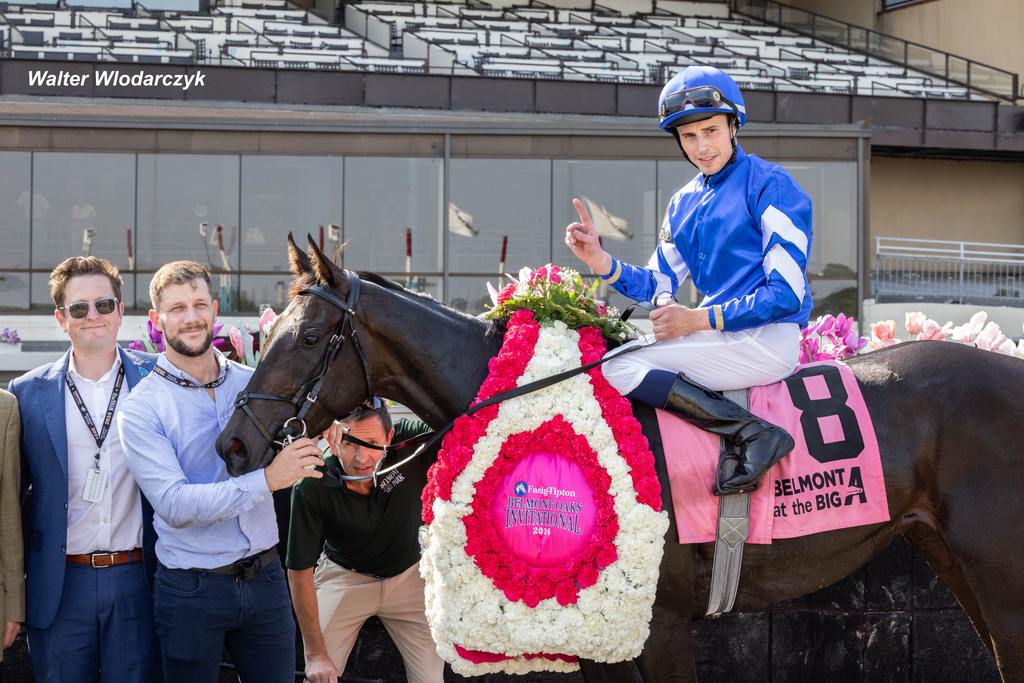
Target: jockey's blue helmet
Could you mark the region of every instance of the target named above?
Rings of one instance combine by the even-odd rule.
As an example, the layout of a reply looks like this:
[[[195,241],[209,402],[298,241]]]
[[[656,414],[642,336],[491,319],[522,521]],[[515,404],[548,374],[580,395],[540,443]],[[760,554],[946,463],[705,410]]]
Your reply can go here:
[[[675,127],[707,119],[719,114],[725,114],[735,117],[738,128],[746,123],[745,105],[741,91],[735,81],[725,72],[710,66],[691,65],[668,81],[663,88],[658,101],[659,127],[676,136]]]

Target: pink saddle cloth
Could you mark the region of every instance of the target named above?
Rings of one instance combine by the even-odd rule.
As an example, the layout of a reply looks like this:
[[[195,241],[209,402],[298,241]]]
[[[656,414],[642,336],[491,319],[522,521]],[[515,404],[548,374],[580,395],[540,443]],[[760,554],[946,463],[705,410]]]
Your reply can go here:
[[[749,397],[750,412],[786,429],[793,436],[797,447],[767,473],[751,496],[749,543],[769,544],[774,539],[792,538],[827,531],[886,522],[890,518],[879,451],[872,424],[853,372],[843,363],[828,361],[800,366],[793,376],[775,384],[750,389]],[[680,543],[707,543],[715,540],[719,498],[711,494],[720,452],[720,439],[663,410],[658,412]]]

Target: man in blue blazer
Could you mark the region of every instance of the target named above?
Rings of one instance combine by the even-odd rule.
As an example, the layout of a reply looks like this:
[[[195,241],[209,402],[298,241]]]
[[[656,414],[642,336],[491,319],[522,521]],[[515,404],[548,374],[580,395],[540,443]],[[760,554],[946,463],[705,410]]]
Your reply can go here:
[[[123,314],[120,274],[110,262],[94,257],[72,257],[52,271],[50,282],[56,320],[71,341],[71,349],[59,360],[36,369],[12,381],[9,388],[17,396],[21,410],[22,504],[25,531],[26,615],[29,648],[36,681],[146,683],[160,679],[158,648],[153,625],[150,580],[155,563],[152,511],[128,470],[114,415],[140,379],[150,372],[156,357],[122,350],[116,341]]]

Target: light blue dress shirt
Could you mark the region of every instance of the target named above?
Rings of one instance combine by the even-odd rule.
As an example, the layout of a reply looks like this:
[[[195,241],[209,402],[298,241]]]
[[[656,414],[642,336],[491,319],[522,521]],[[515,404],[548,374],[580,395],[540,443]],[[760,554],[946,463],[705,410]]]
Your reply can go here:
[[[210,569],[222,566],[273,547],[279,538],[272,496],[262,469],[237,477],[229,477],[225,464],[215,451],[215,440],[233,413],[235,396],[244,388],[254,370],[227,360],[217,353],[222,375],[227,374],[224,383],[214,389],[215,401],[204,389],[183,387],[152,372],[140,381],[118,410],[117,421],[129,469],[155,511],[154,526],[158,536],[155,553],[165,567]],[[156,364],[170,374],[200,384],[196,379],[172,365],[162,353]]]

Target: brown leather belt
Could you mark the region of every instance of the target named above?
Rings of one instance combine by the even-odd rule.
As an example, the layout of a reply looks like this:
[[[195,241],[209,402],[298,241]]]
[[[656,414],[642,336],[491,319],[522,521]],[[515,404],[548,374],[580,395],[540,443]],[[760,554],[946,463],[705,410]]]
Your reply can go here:
[[[66,555],[67,562],[90,566],[94,568],[106,568],[126,564],[140,562],[143,560],[143,550],[136,548],[128,551],[104,552],[99,552],[88,554]]]

